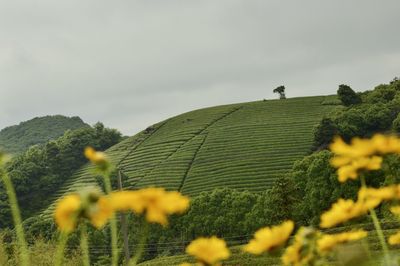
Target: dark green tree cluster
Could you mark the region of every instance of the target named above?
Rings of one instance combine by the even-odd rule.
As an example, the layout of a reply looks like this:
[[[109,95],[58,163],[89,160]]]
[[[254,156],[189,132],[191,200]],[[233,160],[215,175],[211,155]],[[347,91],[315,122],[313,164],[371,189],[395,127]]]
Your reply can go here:
[[[390,83],[377,86],[374,90],[365,92],[359,95],[348,92],[343,94],[341,99],[343,103],[347,102],[348,106],[322,119],[314,130],[314,149],[326,148],[334,136],[338,135],[342,137],[347,141],[356,136],[363,137],[368,137],[379,132],[387,132],[391,131],[400,132],[400,120],[399,116],[400,110],[400,80],[395,80]],[[342,91],[347,91],[352,89],[345,85],[341,85]]]
[[[57,138],[63,135],[66,130],[73,130],[89,126],[78,117],[67,117],[60,115],[51,116],[37,117],[27,121],[22,122],[18,125],[12,126],[5,128],[0,131],[0,148],[5,152],[17,154],[26,151],[29,147],[38,144],[43,144],[49,141]]]
[[[349,106],[361,103],[361,99],[360,95],[359,95],[351,89],[351,87],[347,85],[341,84],[339,87],[338,92],[337,90],[338,97],[343,104],[345,106]]]
[[[33,215],[42,208],[49,205],[52,199],[51,196],[63,183],[67,179],[80,167],[87,161],[84,157],[83,151],[86,146],[91,146],[99,150],[104,150],[112,146],[121,141],[122,136],[117,130],[105,128],[102,123],[98,123],[92,127],[86,127],[72,131],[68,131],[61,137],[56,140],[51,141],[43,145],[37,145],[30,148],[24,153],[16,157],[8,164],[7,169],[12,180],[17,194],[23,217],[26,218]],[[4,190],[0,184],[0,227],[8,226],[11,223],[7,197]]]

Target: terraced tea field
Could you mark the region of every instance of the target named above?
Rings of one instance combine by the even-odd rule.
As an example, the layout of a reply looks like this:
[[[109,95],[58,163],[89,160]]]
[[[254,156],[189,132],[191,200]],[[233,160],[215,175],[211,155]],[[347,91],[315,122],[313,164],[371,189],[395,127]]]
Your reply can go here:
[[[178,190],[187,195],[194,196],[203,191],[208,191],[215,188],[224,187],[254,191],[262,191],[270,187],[276,179],[289,170],[294,162],[310,152],[313,128],[325,114],[341,106],[324,104],[333,100],[336,96],[318,96],[244,103],[221,106],[192,111],[166,120],[150,127],[136,135],[111,148],[106,152],[113,163],[117,165],[123,176],[124,188],[137,188],[149,186],[161,186],[173,190]],[[69,179],[60,190],[54,195],[54,199],[85,186],[96,183],[96,179],[90,170],[91,166],[85,166]],[[54,208],[52,204],[43,214],[48,217]]]

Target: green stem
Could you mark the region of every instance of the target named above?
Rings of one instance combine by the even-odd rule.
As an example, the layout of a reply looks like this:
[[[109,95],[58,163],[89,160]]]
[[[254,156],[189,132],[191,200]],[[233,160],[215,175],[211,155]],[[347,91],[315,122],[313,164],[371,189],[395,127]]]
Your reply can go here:
[[[86,266],[90,266],[90,262],[88,244],[88,240],[87,227],[85,223],[83,222],[81,226],[81,230],[80,245],[82,253],[83,259],[83,265]]]
[[[69,233],[61,232],[59,238],[56,252],[55,257],[55,266],[61,266],[63,262],[64,254],[65,247],[68,240]]]
[[[112,266],[117,266],[118,264],[118,255],[119,257],[118,250],[118,245],[117,240],[118,242],[117,233],[117,222],[115,216],[116,215],[113,215],[110,220],[111,241],[112,253]],[[110,174],[108,173],[103,173],[103,175],[105,187],[106,194],[110,194],[112,190],[110,178]]]
[[[373,208],[371,208],[369,209],[370,217],[371,217],[381,245],[383,253],[384,253],[385,261],[386,265],[390,265],[389,250],[379,221],[375,211]],[[365,178],[363,175],[361,175],[360,180],[361,180],[361,184],[363,188],[367,188]]]
[[[22,266],[29,266],[29,254],[27,244],[25,238],[23,226],[15,191],[13,185],[9,176],[6,171],[0,168],[0,174],[4,183],[7,192],[13,218],[15,227],[18,244],[19,250],[20,261]]]
[[[378,219],[375,211],[373,210],[375,209],[370,209],[370,215],[373,221],[381,246],[385,256],[385,260],[388,266],[389,264],[390,266],[389,255],[389,250],[384,237],[383,232]]]
[[[138,244],[138,248],[136,252],[134,257],[130,260],[129,265],[130,266],[136,266],[138,262],[142,256],[144,252],[145,245],[147,240],[149,229],[149,224],[143,218],[142,229],[142,234]]]

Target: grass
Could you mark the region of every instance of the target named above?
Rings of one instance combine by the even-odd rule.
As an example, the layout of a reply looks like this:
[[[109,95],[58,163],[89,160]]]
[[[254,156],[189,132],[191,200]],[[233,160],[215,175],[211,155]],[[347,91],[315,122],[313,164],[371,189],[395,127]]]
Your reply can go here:
[[[336,96],[317,96],[277,100],[261,101],[220,106],[192,111],[163,121],[107,150],[107,154],[123,175],[125,188],[139,188],[149,186],[161,186],[171,190],[178,190],[189,196],[195,196],[201,192],[223,187],[248,190],[258,192],[269,188],[275,180],[290,169],[294,162],[310,152],[313,137],[312,130],[324,115],[341,106],[325,104],[335,100]],[[54,200],[65,194],[73,192],[84,186],[96,184],[96,180],[91,172],[91,166],[87,165],[75,173],[54,196]],[[50,217],[54,207],[54,203],[41,214],[46,217]]]
[[[240,266],[251,265],[257,266],[266,265],[281,265],[281,256],[283,251],[282,249],[271,254],[265,254],[258,256],[256,256],[244,253],[241,250],[242,245],[231,245],[230,249],[232,253],[231,257],[222,264],[225,266],[233,266],[242,265]],[[381,251],[381,247],[376,232],[371,227],[371,223],[361,224],[336,228],[328,231],[333,233],[350,230],[360,227],[361,228],[364,226],[369,231],[368,236],[365,240],[366,245],[371,249],[371,260],[369,265],[380,265],[379,261],[382,259],[383,254]],[[161,257],[141,263],[140,266],[153,266],[176,265],[185,262],[195,262],[189,255],[181,254],[183,255],[169,256]],[[399,230],[390,228],[383,231],[386,239],[390,235],[395,233]],[[397,246],[391,246],[391,251],[398,251],[399,247]],[[338,262],[333,261],[330,265],[343,265]],[[244,239],[241,243],[247,243]],[[393,225],[388,227],[395,227],[394,223]],[[350,246],[347,248],[355,248]]]

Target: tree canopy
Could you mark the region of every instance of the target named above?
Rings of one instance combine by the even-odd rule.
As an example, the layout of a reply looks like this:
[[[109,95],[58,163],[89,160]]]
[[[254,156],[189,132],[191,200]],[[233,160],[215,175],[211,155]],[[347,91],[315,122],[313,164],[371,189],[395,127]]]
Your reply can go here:
[[[55,139],[63,135],[66,130],[73,130],[89,126],[78,117],[67,117],[60,115],[51,116],[37,117],[19,124],[5,128],[0,131],[0,148],[6,152],[15,154],[23,152],[33,145],[45,143],[50,140]]]

